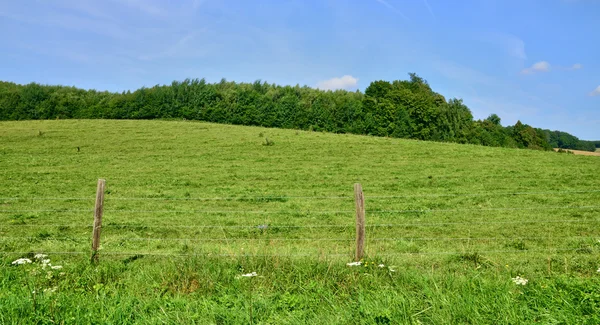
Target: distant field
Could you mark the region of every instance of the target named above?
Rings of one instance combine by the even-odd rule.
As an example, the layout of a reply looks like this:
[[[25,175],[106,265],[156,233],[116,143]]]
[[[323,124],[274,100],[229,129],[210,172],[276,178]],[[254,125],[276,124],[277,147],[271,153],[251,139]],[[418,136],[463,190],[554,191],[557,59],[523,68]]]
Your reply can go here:
[[[53,121],[0,122],[0,302],[0,323],[94,322],[99,323],[321,323],[325,324],[464,323],[600,323],[600,279],[600,165],[597,158],[537,151],[262,128],[179,121]],[[366,198],[367,220],[367,266],[347,267],[354,253],[354,206],[352,186],[361,182]],[[100,266],[89,265],[90,235],[97,178],[106,178],[107,188]],[[52,271],[32,265],[10,265],[18,257],[32,257],[34,253],[45,253],[64,269]],[[510,280],[518,275],[530,280],[526,286],[517,286]],[[256,271],[260,277],[238,278],[239,274]]]
[[[600,152],[597,148],[596,152],[586,151],[578,150],[566,149],[570,152],[571,152],[576,155],[593,156],[600,156]],[[556,151],[560,150],[558,148],[554,148],[555,152]]]

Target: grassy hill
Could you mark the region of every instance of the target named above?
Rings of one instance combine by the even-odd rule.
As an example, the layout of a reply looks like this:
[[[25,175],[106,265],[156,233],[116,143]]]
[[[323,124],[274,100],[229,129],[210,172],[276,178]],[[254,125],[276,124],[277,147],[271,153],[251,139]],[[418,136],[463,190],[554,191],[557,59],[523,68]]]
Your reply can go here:
[[[598,158],[545,152],[313,132],[233,126],[184,121],[72,120],[56,121],[0,122],[0,302],[0,323],[103,322],[124,323],[365,323],[598,323],[600,303],[600,229],[600,166]],[[364,188],[367,213],[367,255],[362,266],[351,267],[354,241],[354,205],[352,187],[358,181]],[[106,178],[107,185],[100,265],[89,265],[90,235],[97,178]],[[60,270],[44,269],[32,256],[44,252]],[[10,263],[19,258],[29,257],[35,263],[15,266]],[[511,280],[519,275],[530,281],[522,287]],[[256,271],[257,277],[238,277]]]

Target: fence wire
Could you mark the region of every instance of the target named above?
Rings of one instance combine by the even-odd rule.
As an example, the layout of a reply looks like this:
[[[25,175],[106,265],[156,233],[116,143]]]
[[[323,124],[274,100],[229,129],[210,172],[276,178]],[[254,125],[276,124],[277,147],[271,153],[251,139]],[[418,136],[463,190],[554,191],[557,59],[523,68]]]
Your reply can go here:
[[[181,253],[130,251],[119,252],[115,251],[109,252],[103,251],[98,254],[105,256],[146,256],[169,257],[237,257],[242,258],[265,257],[347,257],[351,259],[354,253],[348,253],[324,254],[320,253],[306,254],[232,254],[210,253]],[[425,256],[446,255],[485,254],[526,254],[546,252],[552,253],[567,252],[576,252],[580,250],[579,248],[570,248],[566,249],[556,248],[551,248],[547,249],[523,250],[486,250],[482,251],[474,250],[452,251],[428,252],[407,252],[383,253],[373,254],[372,258],[376,258],[400,256]],[[91,252],[73,251],[55,251],[32,250],[28,251],[0,251],[0,254],[7,255],[31,255],[33,251],[43,253],[49,255],[87,255]]]
[[[342,195],[336,196],[296,196],[292,195],[288,196],[283,195],[242,196],[216,197],[112,197],[108,194],[104,200],[111,201],[143,201],[147,200],[170,201],[234,201],[284,199],[314,199],[318,200],[335,199],[352,199],[355,197]],[[588,190],[553,190],[549,191],[519,192],[490,192],[468,193],[431,193],[398,195],[365,195],[365,199],[386,199],[403,198],[426,197],[446,197],[469,196],[510,196],[533,195],[551,195],[570,194],[593,193],[600,193],[600,189],[592,189]],[[59,201],[94,200],[94,197],[1,197],[0,200],[11,201],[9,200],[54,201]]]
[[[337,228],[354,228],[355,225],[324,224],[310,225],[268,224],[248,225],[222,225],[216,224],[200,225],[162,224],[144,225],[121,223],[105,223],[104,228],[154,229],[158,228],[189,229],[213,228],[218,229],[258,229],[267,233],[272,229],[286,228],[295,229]],[[329,214],[354,214],[355,210],[284,210],[278,211],[256,210],[193,210],[112,209],[104,209],[105,215],[117,215],[123,213],[133,213],[150,214],[159,213],[190,214],[245,214],[249,215],[298,214],[324,215]],[[106,201],[257,201],[298,199],[315,200],[352,200],[354,196],[266,196],[194,197],[105,197]],[[547,220],[508,220],[391,223],[368,224],[366,228],[429,227],[437,227],[453,225],[483,225],[582,223],[598,223],[600,220],[580,219],[549,219]],[[598,239],[600,236],[520,236],[506,237],[378,237],[366,239],[367,244],[375,242],[412,241],[446,242],[453,241],[492,241],[541,240],[550,241],[587,240]],[[270,241],[295,242],[305,241],[312,242],[352,242],[356,238],[311,238],[307,237],[297,238],[282,237],[268,238],[202,238],[114,237],[107,236],[105,240],[116,241],[210,242]],[[581,206],[493,207],[436,209],[400,209],[392,210],[378,209],[366,210],[367,214],[439,213],[445,212],[575,210],[587,210],[600,209],[597,205]],[[388,200],[427,197],[471,197],[541,195],[560,195],[590,193],[600,193],[600,189],[566,190],[527,192],[446,193],[430,193],[403,195],[380,195],[366,196],[366,199],[384,199]],[[133,252],[102,251],[101,255],[141,255],[171,257],[188,257],[197,256],[220,257],[279,257],[352,256],[349,254],[215,254],[211,253],[185,254],[162,252]],[[430,252],[395,252],[374,254],[378,257],[411,255],[415,256],[465,254],[470,252],[480,254],[505,254],[543,252],[559,252],[576,251],[581,248],[549,248],[544,249],[480,251],[474,250]],[[4,201],[94,201],[93,197],[6,197],[0,199]],[[31,212],[66,213],[92,213],[94,209],[0,209],[0,213]],[[28,227],[93,228],[92,224],[16,224],[0,224],[0,229],[11,227]],[[89,237],[66,237],[56,238],[3,236],[0,240],[27,240],[88,241]],[[67,255],[89,254],[89,252],[66,251],[44,252],[48,254]],[[28,254],[32,252],[22,252],[0,251],[0,254]]]
[[[525,236],[521,237],[400,237],[378,238],[367,238],[365,242],[392,241],[488,241],[519,240],[551,240],[558,239],[562,240],[579,239],[600,239],[600,236],[544,236],[530,237]],[[186,241],[199,242],[222,241],[315,241],[355,241],[355,238],[310,238],[306,237],[302,238],[288,238],[284,237],[272,238],[245,238],[235,237],[227,238],[190,238],[148,237],[107,237],[112,241]],[[32,240],[49,241],[53,240],[86,241],[91,239],[87,237],[62,237],[56,238],[48,237],[44,238],[36,237],[17,237],[13,236],[9,237],[3,236],[0,240]]]
[[[175,229],[179,228],[186,229],[219,228],[235,228],[258,229],[264,230],[282,228],[355,228],[355,225],[333,225],[329,224],[311,225],[284,225],[268,224],[266,228],[262,225],[197,225],[193,226],[177,225],[145,225],[123,224],[113,224],[109,223],[103,225],[102,228],[160,228],[171,228]],[[366,228],[375,227],[431,227],[451,225],[488,224],[535,224],[558,223],[599,223],[599,220],[563,219],[555,219],[553,220],[531,220],[509,221],[472,221],[450,222],[420,223],[395,223],[373,224],[368,224]],[[2,224],[0,228],[7,227],[66,227],[89,228],[94,226],[91,224]]]
[[[337,210],[323,211],[317,210],[313,211],[309,210],[292,210],[270,211],[244,210],[145,210],[123,209],[104,209],[105,214],[134,213],[140,213],[155,214],[159,213],[190,214],[237,214],[260,215],[287,214],[314,214],[318,215],[335,214],[354,214],[355,210]],[[411,209],[389,210],[366,210],[366,213],[374,214],[393,213],[399,214],[408,213],[429,213],[452,212],[481,211],[508,211],[553,210],[571,210],[600,209],[600,206],[559,206],[537,207],[513,207],[469,208],[441,209]],[[30,213],[65,212],[93,212],[93,209],[0,209],[0,212],[5,213],[26,212]]]

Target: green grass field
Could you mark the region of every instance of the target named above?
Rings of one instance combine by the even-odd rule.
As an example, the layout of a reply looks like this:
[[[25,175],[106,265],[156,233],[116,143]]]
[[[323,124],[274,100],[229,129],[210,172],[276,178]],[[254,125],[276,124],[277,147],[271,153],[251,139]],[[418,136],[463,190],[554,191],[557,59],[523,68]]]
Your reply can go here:
[[[68,121],[0,122],[0,324],[110,323],[276,324],[492,324],[596,324],[600,322],[600,161],[598,157],[476,146],[179,121]],[[350,267],[354,252],[354,212],[353,183],[361,183],[366,197],[367,242],[363,266]],[[97,178],[107,179],[99,266],[90,264],[91,230]],[[44,268],[32,256],[43,252],[58,269]],[[18,258],[32,258],[33,264],[11,265]],[[519,276],[530,280],[526,285],[516,285],[512,279]],[[239,277],[254,271],[258,277]]]

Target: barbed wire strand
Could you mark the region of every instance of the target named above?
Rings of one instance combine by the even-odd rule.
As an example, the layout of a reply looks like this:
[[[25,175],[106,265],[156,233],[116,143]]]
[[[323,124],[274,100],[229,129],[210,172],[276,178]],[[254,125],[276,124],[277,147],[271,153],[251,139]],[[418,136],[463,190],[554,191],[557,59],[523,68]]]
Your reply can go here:
[[[499,178],[511,180],[516,179],[554,180],[562,177],[567,178],[571,176],[567,174],[555,175],[548,175],[547,173],[543,175],[533,175],[529,174],[521,175],[510,175],[513,177],[509,177],[505,174],[496,174],[492,175],[488,174],[474,176],[471,172],[467,174],[437,175],[433,176],[428,174],[410,178],[405,177],[395,180],[395,183],[405,181],[430,181],[429,175],[434,177],[431,179],[462,179],[466,178],[475,179],[488,179]],[[147,176],[149,175],[146,173],[135,173],[127,176],[130,177],[104,177],[110,181],[120,184],[131,181],[138,183],[140,183],[140,177]],[[76,175],[69,172],[69,176],[72,176],[71,180],[88,180],[91,182],[97,181],[96,177],[89,178],[89,175]],[[52,172],[38,173],[30,173],[27,175],[46,176],[50,175],[53,176],[66,174],[66,172],[62,172],[50,171]],[[186,178],[179,178],[180,175],[167,175],[170,179],[174,179],[177,181],[186,181],[190,179]],[[368,179],[364,179],[361,181],[371,184],[386,184],[388,183],[375,182]],[[9,177],[14,176],[14,174],[0,173],[0,177]],[[288,172],[290,169],[274,169],[274,171],[283,171]],[[299,160],[294,162],[306,162],[303,160]],[[27,154],[31,154],[29,151]]]
[[[74,212],[92,212],[95,210],[91,209],[36,209],[2,209],[0,212],[4,213],[23,212]]]
[[[292,210],[272,211],[224,210],[134,210],[124,209],[120,210],[110,209],[104,209],[105,214],[126,213],[173,213],[202,214],[249,214],[258,215],[281,214],[349,214],[356,212],[352,210],[310,211]],[[367,210],[366,213],[374,214],[387,213],[427,213],[450,212],[479,211],[518,211],[543,210],[599,209],[600,206],[557,206],[545,207],[508,207],[486,208],[468,208],[446,209],[416,209],[394,210]],[[43,209],[39,210],[31,209],[1,209],[0,213],[29,212],[93,212],[93,209]]]
[[[318,253],[310,254],[234,254],[200,253],[193,254],[187,253],[170,253],[148,252],[110,252],[102,251],[98,254],[104,255],[123,256],[127,256],[131,255],[136,256],[142,255],[143,256],[181,257],[272,257],[343,257],[341,256],[351,257],[352,253],[340,254],[322,254]],[[577,251],[581,248],[571,248],[567,249],[555,248],[550,249],[520,250],[499,250],[479,251],[475,250],[463,251],[424,252],[409,252],[383,253],[373,254],[374,257],[397,256],[416,256],[449,255],[480,254],[524,254],[542,252],[560,252]],[[64,251],[51,251],[35,250],[50,255],[76,255],[91,254],[88,252]],[[21,251],[0,251],[0,254],[23,255],[31,254],[33,250],[25,252]]]
[[[104,200],[133,201],[156,200],[167,201],[201,201],[236,200],[240,201],[249,200],[289,199],[353,199],[353,196],[266,196],[257,196],[221,197],[131,197],[114,197],[106,196]],[[468,196],[499,196],[526,195],[567,194],[590,193],[600,193],[600,189],[592,190],[565,190],[530,192],[504,192],[496,193],[492,192],[478,193],[431,193],[403,195],[366,195],[365,199],[383,199],[400,198],[423,197],[445,197]],[[94,200],[94,197],[51,197],[47,198],[41,197],[2,197],[0,200],[41,200],[54,201],[63,200],[67,201],[76,200]]]
[[[430,241],[487,241],[518,240],[548,240],[559,239],[563,240],[570,239],[598,239],[600,236],[550,236],[527,237],[413,237],[367,238],[366,241]],[[108,237],[103,240],[118,241],[192,241],[196,242],[213,241],[355,241],[355,238],[264,238],[172,238],[142,237],[118,237],[116,238]],[[58,238],[22,237],[10,237],[2,236],[0,240],[53,240],[86,241],[91,239],[87,237],[68,238],[70,237]]]
[[[191,229],[214,228],[243,228],[266,229],[271,228],[275,229],[280,228],[355,228],[355,225],[307,225],[303,226],[297,225],[268,225],[268,228],[261,228],[261,225],[198,225],[194,226],[172,225],[144,225],[122,224],[111,224],[109,223],[102,226],[104,228],[176,228]],[[453,222],[425,223],[401,223],[379,224],[367,224],[366,227],[411,227],[434,226],[473,224],[525,224],[548,223],[598,223],[600,220],[591,220],[566,219],[562,220],[530,220],[508,221],[475,221]],[[0,228],[5,227],[76,227],[80,228],[85,227],[93,227],[93,225],[63,224],[2,224]]]

